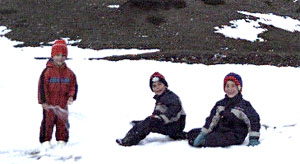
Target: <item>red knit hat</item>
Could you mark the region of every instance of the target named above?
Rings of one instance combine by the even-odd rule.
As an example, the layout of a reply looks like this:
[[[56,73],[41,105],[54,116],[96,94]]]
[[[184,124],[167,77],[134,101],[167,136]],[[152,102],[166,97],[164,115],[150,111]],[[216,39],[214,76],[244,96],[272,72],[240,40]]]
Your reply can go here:
[[[152,86],[153,82],[155,82],[159,81],[163,83],[167,88],[168,86],[168,85],[167,81],[166,81],[164,76],[158,72],[156,72],[152,74],[150,78],[150,87],[152,91]]]
[[[229,82],[229,80],[234,82],[237,87],[238,85],[238,89],[241,93],[242,91],[243,84],[241,76],[235,73],[232,72],[230,73],[225,76],[223,86],[225,91],[225,86],[227,82],[228,80]]]
[[[58,54],[62,54],[66,56],[66,58],[68,54],[67,45],[65,41],[66,40],[62,40],[63,39],[59,40],[56,40],[52,47],[51,56],[52,57]]]

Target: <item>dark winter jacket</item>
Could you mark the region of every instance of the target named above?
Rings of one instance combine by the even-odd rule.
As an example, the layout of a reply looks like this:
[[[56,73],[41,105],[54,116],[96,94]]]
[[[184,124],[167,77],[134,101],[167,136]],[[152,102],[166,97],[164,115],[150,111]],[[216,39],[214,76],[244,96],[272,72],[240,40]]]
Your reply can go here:
[[[42,73],[39,80],[38,97],[39,103],[41,104],[46,103],[53,106],[58,105],[62,108],[65,108],[67,104],[69,97],[73,97],[73,100],[76,100],[78,86],[77,85],[76,77],[74,73],[64,64],[63,66],[59,67],[55,65],[54,64],[51,58],[47,63],[46,67]]]
[[[165,124],[167,124],[178,121],[179,120],[181,116],[185,116],[186,115],[184,111],[180,100],[178,96],[170,90],[166,89],[166,91],[161,95],[155,95],[154,98],[156,101],[154,112],[151,114],[159,116],[163,120]]]
[[[230,98],[226,95],[224,99],[218,101],[211,111],[210,116],[206,118],[206,122],[201,131],[207,134],[215,131],[220,132],[232,132],[246,137],[249,132],[249,139],[259,139],[260,133],[259,134],[260,128],[260,118],[258,114],[248,101],[243,99],[241,94],[239,94],[233,98]]]

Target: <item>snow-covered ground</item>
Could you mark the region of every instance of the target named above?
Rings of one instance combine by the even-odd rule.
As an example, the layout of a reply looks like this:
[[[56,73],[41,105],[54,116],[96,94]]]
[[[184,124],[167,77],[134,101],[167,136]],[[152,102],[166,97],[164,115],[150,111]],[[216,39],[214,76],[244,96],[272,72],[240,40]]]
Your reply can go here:
[[[267,31],[267,29],[261,26],[264,25],[271,25],[277,28],[291,32],[300,32],[300,21],[296,19],[289,17],[275,15],[271,13],[267,14],[257,13],[252,13],[244,11],[238,11],[238,13],[248,16],[252,16],[257,18],[257,20],[252,20],[248,18],[230,21],[231,25],[230,26],[224,25],[220,27],[215,27],[215,33],[220,33],[226,36],[227,37],[237,39],[241,39],[254,42],[255,41],[261,41],[259,42],[267,41],[262,38],[258,37],[258,35],[262,33]]]
[[[109,5],[106,7],[114,9],[116,8],[116,9],[120,7],[120,5]]]
[[[129,163],[134,164],[147,163],[218,163],[222,162],[235,164],[240,163],[285,163],[294,164],[298,163],[298,151],[300,144],[300,113],[299,109],[300,73],[300,68],[227,64],[223,65],[208,66],[200,64],[191,65],[166,62],[148,61],[131,61],[127,60],[116,62],[101,60],[97,61],[84,60],[92,54],[99,57],[103,57],[103,51],[86,50],[69,46],[69,57],[73,60],[68,60],[67,65],[76,73],[79,86],[78,99],[69,107],[70,113],[70,139],[68,144],[64,149],[55,148],[39,157],[30,154],[39,148],[39,129],[42,118],[42,109],[37,100],[37,87],[39,77],[46,64],[46,60],[34,60],[34,57],[50,56],[51,47],[29,48],[13,48],[16,43],[2,36],[6,31],[1,26],[0,45],[1,50],[0,61],[0,98],[1,102],[0,119],[0,164],[28,164],[41,163],[45,164],[66,163]],[[159,71],[165,76],[171,90],[178,94],[182,101],[187,117],[186,131],[203,125],[205,119],[208,115],[215,102],[223,98],[224,94],[222,86],[224,76],[230,72],[235,72],[241,75],[243,79],[243,94],[245,99],[250,101],[261,117],[261,123],[270,128],[261,128],[261,145],[254,147],[247,147],[247,140],[243,145],[224,148],[191,148],[186,141],[174,141],[164,136],[157,134],[151,134],[137,146],[127,147],[118,146],[115,142],[115,138],[122,138],[131,127],[128,122],[137,119],[143,119],[152,113],[155,101],[149,86],[149,77],[154,71]],[[134,52],[123,50],[118,50],[119,54],[133,54],[145,52]],[[56,145],[54,137],[51,144]],[[115,53],[109,53],[106,55],[115,55]]]

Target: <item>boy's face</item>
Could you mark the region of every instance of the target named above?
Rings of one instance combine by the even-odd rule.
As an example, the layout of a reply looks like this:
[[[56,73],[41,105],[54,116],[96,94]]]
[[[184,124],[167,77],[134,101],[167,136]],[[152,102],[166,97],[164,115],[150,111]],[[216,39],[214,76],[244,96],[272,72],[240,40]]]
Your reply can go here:
[[[157,82],[153,82],[152,87],[153,92],[157,95],[161,95],[166,89],[167,88],[162,82],[158,81]]]
[[[228,80],[225,86],[225,92],[228,97],[231,98],[235,97],[238,93],[239,91],[238,92],[238,87],[234,82],[229,80],[229,82]]]
[[[66,57],[66,56],[62,54],[58,54],[52,57],[55,64],[59,66],[61,66],[65,63]]]

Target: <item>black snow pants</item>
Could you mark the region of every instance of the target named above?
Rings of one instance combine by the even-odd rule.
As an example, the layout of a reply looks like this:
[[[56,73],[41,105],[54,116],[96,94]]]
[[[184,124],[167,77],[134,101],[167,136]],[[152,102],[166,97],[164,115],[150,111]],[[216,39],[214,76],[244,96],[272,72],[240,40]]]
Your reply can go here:
[[[185,139],[186,135],[183,131],[183,130],[185,126],[185,122],[186,116],[182,115],[178,121],[167,124],[166,124],[161,120],[150,116],[148,117],[144,120],[134,125],[129,131],[123,139],[123,142],[127,144],[128,145],[136,145],[142,140],[151,132],[167,135],[171,138],[174,139]]]
[[[247,135],[248,134],[233,133],[235,132],[229,131],[221,131],[215,130],[213,131],[207,135],[206,136],[205,142],[204,145],[198,147],[224,147],[234,145],[239,145],[243,143]],[[197,129],[193,129],[188,132],[187,136],[189,144],[192,146],[194,141],[198,135],[201,131],[201,128],[195,128]]]

